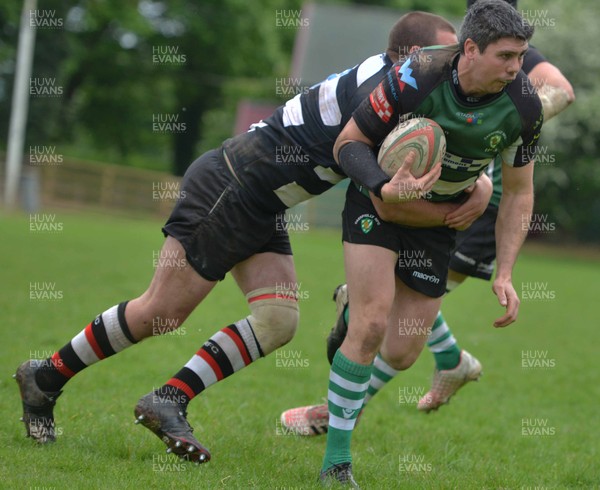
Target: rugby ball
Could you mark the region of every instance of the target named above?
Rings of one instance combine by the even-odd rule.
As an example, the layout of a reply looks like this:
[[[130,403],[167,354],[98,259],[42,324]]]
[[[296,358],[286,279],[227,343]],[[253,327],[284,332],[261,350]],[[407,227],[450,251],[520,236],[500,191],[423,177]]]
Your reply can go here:
[[[378,162],[381,168],[391,177],[396,173],[411,150],[416,151],[416,158],[411,170],[412,174],[416,177],[420,177],[428,172],[444,155],[446,148],[446,141],[443,130],[435,121],[427,118],[411,118],[399,123],[385,138],[378,153]]]

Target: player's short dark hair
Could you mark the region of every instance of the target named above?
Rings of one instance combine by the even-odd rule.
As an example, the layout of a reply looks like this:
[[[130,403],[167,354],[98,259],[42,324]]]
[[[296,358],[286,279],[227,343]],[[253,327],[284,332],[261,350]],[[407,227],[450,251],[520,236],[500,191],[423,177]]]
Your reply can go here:
[[[460,52],[464,54],[464,42],[470,38],[475,42],[481,52],[485,51],[488,45],[497,41],[502,38],[514,38],[529,42],[535,30],[520,14],[516,9],[503,0],[477,0],[468,10],[461,26],[459,37]]]
[[[511,5],[516,9],[517,7],[517,0],[504,0]],[[467,9],[471,7],[477,0],[467,0]]]
[[[434,14],[418,11],[413,11],[402,16],[394,25],[389,33],[387,53],[391,57],[407,57],[411,47],[416,46],[423,47],[437,44],[437,35],[438,31],[444,31],[452,33],[456,33],[454,26],[448,21],[442,17]]]

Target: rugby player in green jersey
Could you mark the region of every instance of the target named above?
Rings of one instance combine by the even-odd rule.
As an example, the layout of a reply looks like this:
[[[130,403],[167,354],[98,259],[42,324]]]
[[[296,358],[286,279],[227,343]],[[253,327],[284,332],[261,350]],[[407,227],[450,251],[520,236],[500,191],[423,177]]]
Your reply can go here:
[[[408,368],[419,355],[427,336],[411,333],[399,334],[399,318],[421,325],[433,325],[446,285],[449,256],[454,244],[455,233],[447,227],[417,229],[391,224],[380,219],[368,194],[373,194],[385,202],[393,202],[415,189],[398,185],[379,169],[373,150],[401,119],[413,116],[428,117],[439,123],[446,133],[447,147],[440,178],[426,198],[432,201],[456,200],[500,154],[503,164],[503,191],[496,227],[498,271],[492,289],[507,312],[494,322],[495,327],[504,327],[516,320],[520,301],[512,284],[512,270],[526,233],[523,221],[531,214],[533,203],[533,161],[543,119],[539,97],[524,94],[521,87],[531,87],[521,68],[533,29],[514,8],[501,0],[480,0],[466,12],[457,47],[427,49],[392,68],[385,79],[359,107],[336,141],[334,153],[341,167],[353,181],[348,190],[343,219],[344,248],[348,291],[354,306],[345,340],[333,359],[328,392],[329,426],[327,446],[321,472],[321,481],[335,480],[355,486],[351,466],[350,440],[356,419],[362,407],[377,352],[394,368]],[[421,252],[428,260],[425,265],[394,272],[399,250]],[[367,218],[373,223],[367,234],[360,224]],[[477,112],[477,124],[464,114]]]
[[[494,229],[502,190],[501,183],[501,157],[497,156],[487,170],[493,181],[493,194],[485,213],[466,229],[457,233],[455,246],[450,258],[446,292],[452,291],[468,277],[490,280],[493,274],[496,248]],[[427,346],[436,359],[432,388],[418,400],[417,408],[425,413],[436,410],[446,402],[463,386],[470,381],[477,380],[481,373],[481,365],[475,357],[465,350],[461,349],[440,311],[433,325],[428,331]],[[558,68],[550,63],[536,48],[530,46],[525,56],[522,68],[540,96],[546,122],[564,109],[576,99],[572,86]],[[325,434],[328,428],[328,414],[327,403],[290,408],[281,414],[281,422],[283,426],[299,435],[311,436]],[[349,312],[347,285],[343,284],[337,287],[334,293],[338,318],[327,340],[327,353],[330,364],[346,334]],[[400,372],[378,355],[374,361],[374,366],[363,406]],[[381,203],[375,206],[380,217],[387,221],[398,221],[402,216],[397,213],[399,205],[385,205]],[[516,1],[505,0],[516,8]],[[475,1],[469,0],[467,7],[471,6]],[[471,117],[477,118],[477,114],[469,113]],[[422,226],[417,222],[413,226]]]

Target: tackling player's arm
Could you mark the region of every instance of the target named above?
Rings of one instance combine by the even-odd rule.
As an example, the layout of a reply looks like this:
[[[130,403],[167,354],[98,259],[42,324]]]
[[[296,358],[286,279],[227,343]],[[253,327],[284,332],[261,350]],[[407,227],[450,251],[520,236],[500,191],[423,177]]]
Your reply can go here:
[[[461,231],[465,230],[484,213],[488,206],[493,192],[493,183],[486,173],[483,173],[473,185],[465,191],[469,194],[469,198],[454,211],[445,216],[444,225],[457,230]]]
[[[460,205],[456,203],[435,203],[424,200],[419,200],[406,203],[385,203],[371,193],[371,199],[380,218],[385,221],[413,227],[432,227],[443,226],[446,215],[456,210]]]
[[[530,51],[532,67],[523,66],[532,85],[536,88],[544,109],[544,119],[547,121],[562,111],[575,100],[575,96],[573,88],[571,84],[558,68],[549,62],[533,47]]]
[[[424,200],[413,201],[408,203],[399,203],[393,204],[385,203],[372,194],[370,195],[378,214],[383,220],[415,227],[427,227],[446,226],[459,230],[463,230],[467,228],[486,211],[493,189],[492,182],[486,174],[482,174],[469,191],[469,198],[463,203],[438,202],[434,203]]]

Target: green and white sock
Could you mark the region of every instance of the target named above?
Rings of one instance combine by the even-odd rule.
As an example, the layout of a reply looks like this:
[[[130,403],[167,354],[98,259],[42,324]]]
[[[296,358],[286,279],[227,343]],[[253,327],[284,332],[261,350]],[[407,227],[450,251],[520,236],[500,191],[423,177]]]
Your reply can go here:
[[[334,465],[352,461],[350,450],[351,436],[359,413],[362,408],[372,370],[372,365],[364,365],[353,362],[346,357],[338,350],[335,355],[330,371],[328,397],[329,421],[329,427],[327,437],[327,443],[322,470],[325,471]]]
[[[440,311],[435,321],[427,341],[427,346],[434,356],[436,364],[437,370],[445,370],[454,369],[460,363],[460,358],[461,350]]]
[[[400,371],[396,370],[386,363],[379,353],[378,353],[374,361],[373,368],[370,379],[368,388],[363,405],[367,404],[373,396],[379,392],[383,386],[393,379]],[[343,311],[343,317],[347,326],[349,322],[349,304],[346,305]]]
[[[380,354],[377,354],[374,363],[367,391],[364,402],[364,407],[369,402],[371,398],[377,394],[383,387],[397,375],[400,371],[396,370],[387,364],[381,356]]]

